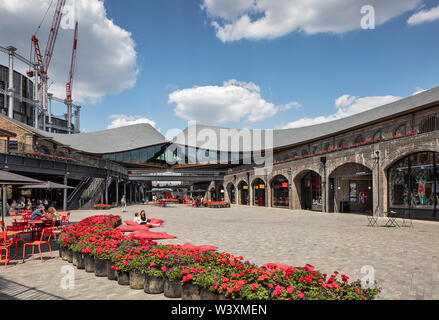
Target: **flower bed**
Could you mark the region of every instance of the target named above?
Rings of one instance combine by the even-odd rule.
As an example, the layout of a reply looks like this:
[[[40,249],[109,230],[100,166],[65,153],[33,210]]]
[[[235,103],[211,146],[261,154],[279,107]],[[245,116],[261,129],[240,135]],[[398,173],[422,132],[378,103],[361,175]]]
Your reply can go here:
[[[231,206],[232,205],[228,202],[216,201],[203,201],[203,205],[204,207],[213,208],[230,208]]]
[[[351,283],[346,275],[339,275],[336,270],[329,276],[316,271],[313,266],[296,267],[272,264],[258,266],[246,260],[241,256],[237,257],[227,253],[212,251],[202,251],[200,247],[184,248],[180,245],[160,245],[155,241],[132,239],[114,228],[120,224],[120,217],[108,215],[91,217],[83,220],[77,224],[66,227],[60,235],[58,241],[61,247],[88,256],[93,256],[97,259],[106,260],[112,263],[111,270],[117,271],[119,275],[139,275],[176,281],[182,285],[192,284],[217,296],[222,295],[230,299],[264,300],[268,299],[283,300],[373,300],[381,290],[374,284],[369,288],[363,288],[359,280]]]
[[[112,205],[100,204],[95,204],[93,207],[94,210],[107,210],[112,208]]]

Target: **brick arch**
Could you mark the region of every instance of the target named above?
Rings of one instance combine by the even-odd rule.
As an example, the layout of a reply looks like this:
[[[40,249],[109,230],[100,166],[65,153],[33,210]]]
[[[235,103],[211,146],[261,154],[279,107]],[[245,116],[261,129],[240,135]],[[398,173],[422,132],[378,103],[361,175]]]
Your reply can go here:
[[[439,153],[439,150],[437,149],[425,147],[421,147],[419,148],[413,149],[409,152],[400,152],[402,153],[397,152],[393,157],[389,159],[385,158],[382,163],[382,167],[385,172],[397,162],[402,159],[411,155],[414,154],[422,152],[432,152]]]
[[[332,165],[329,170],[329,168],[328,167],[327,173],[327,177],[331,177],[336,170],[344,166],[349,165],[358,165],[363,166],[373,172],[373,166],[369,164],[366,165],[366,164],[358,162],[352,161],[348,161],[350,162],[346,162],[334,167]]]
[[[263,181],[265,185],[267,184],[265,179],[260,177],[254,177],[252,181],[251,182],[251,186],[253,186],[257,180],[259,180]]]

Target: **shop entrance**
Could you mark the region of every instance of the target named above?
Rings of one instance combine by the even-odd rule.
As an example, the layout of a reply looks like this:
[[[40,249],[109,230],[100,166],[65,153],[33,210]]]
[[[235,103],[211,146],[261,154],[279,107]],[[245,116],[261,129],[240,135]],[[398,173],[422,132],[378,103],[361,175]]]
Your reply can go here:
[[[262,179],[258,178],[253,182],[254,206],[265,206],[265,183]]]
[[[350,163],[338,167],[329,177],[329,204],[328,208],[330,212],[355,213],[370,213],[373,209],[373,186],[372,171],[368,168],[360,164]]]

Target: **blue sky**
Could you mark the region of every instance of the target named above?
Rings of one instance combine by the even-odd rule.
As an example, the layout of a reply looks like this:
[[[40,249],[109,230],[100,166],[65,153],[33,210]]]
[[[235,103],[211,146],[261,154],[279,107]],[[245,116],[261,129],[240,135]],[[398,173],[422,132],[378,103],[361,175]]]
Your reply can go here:
[[[272,110],[260,119],[250,120],[245,112],[238,117],[242,121],[236,122],[223,120],[218,122],[220,116],[206,106],[207,114],[199,117],[206,122],[228,127],[280,128],[305,118],[312,119],[321,116],[330,116],[339,112],[349,114],[370,108],[370,98],[377,97],[374,102],[389,102],[401,97],[409,96],[419,89],[428,89],[439,85],[437,78],[439,67],[439,43],[438,39],[439,19],[413,25],[408,24],[408,19],[421,10],[427,11],[439,5],[438,1],[424,1],[376,26],[375,30],[363,30],[359,28],[337,33],[325,32],[313,33],[295,30],[278,36],[253,39],[245,36],[238,40],[222,41],[211,22],[217,21],[224,26],[233,19],[224,19],[214,10],[202,9],[203,0],[106,0],[104,4],[108,18],[121,28],[131,33],[137,55],[136,63],[139,70],[134,86],[120,93],[108,93],[93,103],[89,101],[83,104],[81,125],[87,132],[106,129],[119,116],[152,119],[163,134],[171,128],[185,129],[188,121],[175,113],[176,103],[169,103],[171,93],[187,89],[192,98],[183,101],[182,112],[190,109],[196,93],[189,90],[194,87],[213,87],[213,99],[218,99],[215,89],[223,86],[226,81],[236,78],[237,83],[255,84],[258,88],[249,92],[260,96],[255,101],[271,104]],[[248,93],[246,85],[236,85]],[[118,82],[117,75],[113,75],[111,81]],[[289,108],[284,106],[292,102],[297,104]],[[242,108],[251,108],[251,102]],[[249,16],[257,20],[260,15]],[[110,46],[119,46],[118,41]],[[84,71],[76,76],[83,77]],[[206,97],[203,92],[202,104]],[[180,96],[174,99],[182,101]]]

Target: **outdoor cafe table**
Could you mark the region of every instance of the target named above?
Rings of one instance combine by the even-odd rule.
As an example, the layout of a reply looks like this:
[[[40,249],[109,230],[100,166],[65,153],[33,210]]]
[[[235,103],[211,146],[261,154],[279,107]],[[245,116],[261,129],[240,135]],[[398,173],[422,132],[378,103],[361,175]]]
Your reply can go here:
[[[35,234],[38,234],[42,231],[40,230],[53,221],[46,219],[39,219],[37,220],[32,220],[28,221],[29,225],[33,226],[34,228],[33,232],[32,233],[32,241],[36,240],[35,239]]]

